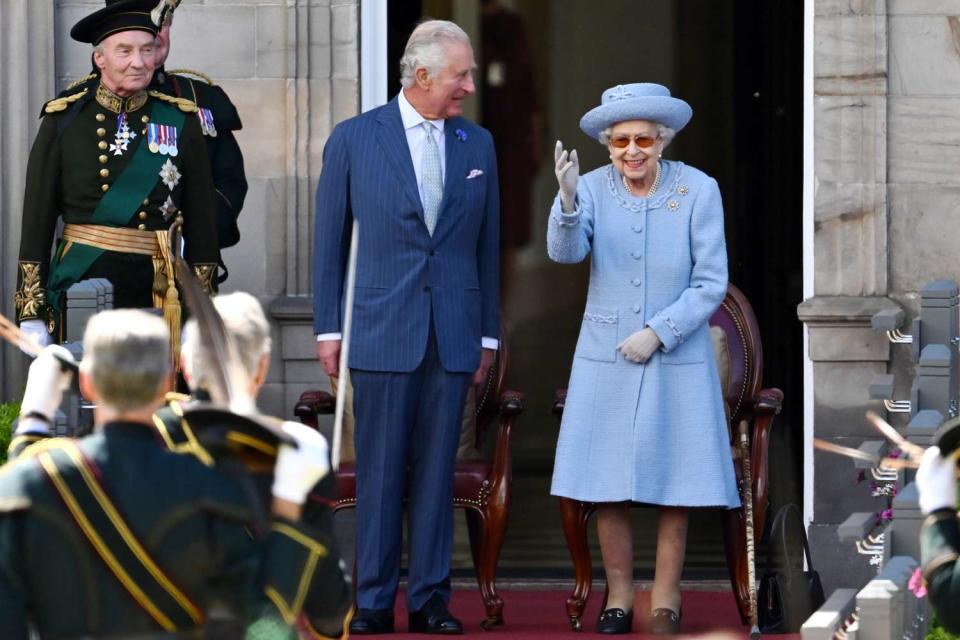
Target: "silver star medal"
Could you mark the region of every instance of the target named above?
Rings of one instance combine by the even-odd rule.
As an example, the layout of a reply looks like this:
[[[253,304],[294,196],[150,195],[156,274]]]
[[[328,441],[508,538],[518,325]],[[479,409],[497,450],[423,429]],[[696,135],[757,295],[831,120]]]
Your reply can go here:
[[[168,196],[165,202],[161,205],[159,209],[162,214],[165,221],[169,221],[170,218],[175,214],[177,209],[175,204],[170,196]]]
[[[123,152],[127,150],[129,144],[136,136],[136,132],[130,129],[126,117],[126,113],[121,113],[118,117],[114,143],[110,145],[110,150],[116,156],[120,156]]]
[[[174,163],[168,158],[165,164],[161,168],[159,174],[165,185],[171,190],[180,182],[181,175]]]

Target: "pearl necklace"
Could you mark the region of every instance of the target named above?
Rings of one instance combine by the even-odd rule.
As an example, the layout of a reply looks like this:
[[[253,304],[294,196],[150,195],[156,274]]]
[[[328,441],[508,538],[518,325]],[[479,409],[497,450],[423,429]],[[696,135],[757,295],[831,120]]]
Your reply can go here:
[[[659,161],[657,162],[655,178],[645,197],[650,197],[654,195],[658,188],[661,176],[661,165]],[[629,193],[634,196],[641,197],[634,193],[629,181],[626,176],[622,174],[622,181],[624,186]]]

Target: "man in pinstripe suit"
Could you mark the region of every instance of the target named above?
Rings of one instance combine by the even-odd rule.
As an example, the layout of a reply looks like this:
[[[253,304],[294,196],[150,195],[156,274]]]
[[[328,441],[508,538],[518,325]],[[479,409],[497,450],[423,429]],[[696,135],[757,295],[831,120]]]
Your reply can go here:
[[[461,117],[463,100],[474,91],[474,59],[468,36],[452,22],[433,20],[421,23],[410,36],[401,64],[403,90],[388,104],[338,124],[327,141],[317,195],[314,268],[316,352],[328,374],[337,374],[347,249],[353,220],[360,228],[349,367],[354,388],[357,489],[357,614],[350,627],[355,635],[393,632],[393,609],[399,574],[403,495],[409,496],[409,575],[407,599],[410,632],[462,634],[462,624],[449,613],[453,466],[459,438],[460,418],[469,383],[484,380],[499,339],[499,199],[494,149],[490,133]]]

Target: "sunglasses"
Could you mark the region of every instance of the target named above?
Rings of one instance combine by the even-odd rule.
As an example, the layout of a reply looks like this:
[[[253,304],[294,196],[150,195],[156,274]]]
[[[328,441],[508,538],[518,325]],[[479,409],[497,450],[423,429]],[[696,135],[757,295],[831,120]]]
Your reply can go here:
[[[655,144],[659,136],[653,137],[642,135],[637,135],[632,137],[626,136],[618,136],[610,139],[610,144],[617,148],[627,148],[632,140],[638,148],[649,148]]]

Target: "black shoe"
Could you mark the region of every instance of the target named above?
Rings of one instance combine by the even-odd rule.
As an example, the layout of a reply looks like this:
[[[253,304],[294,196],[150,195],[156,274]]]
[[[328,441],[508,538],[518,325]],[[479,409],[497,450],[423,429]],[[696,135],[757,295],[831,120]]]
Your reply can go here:
[[[357,610],[349,625],[349,630],[351,634],[360,635],[370,635],[394,633],[394,618],[392,610],[368,609],[361,608]]]
[[[438,593],[434,593],[420,610],[409,614],[408,623],[408,632],[413,633],[419,633],[449,635],[459,635],[463,633],[462,623],[449,612],[446,604]]]
[[[648,625],[647,632],[653,635],[677,635],[680,631],[680,623],[682,615],[682,607],[678,613],[668,608],[657,608],[651,614]]]
[[[605,634],[627,634],[632,630],[633,611],[626,612],[620,608],[610,608],[603,611],[600,616],[598,621],[597,628],[598,633]]]

